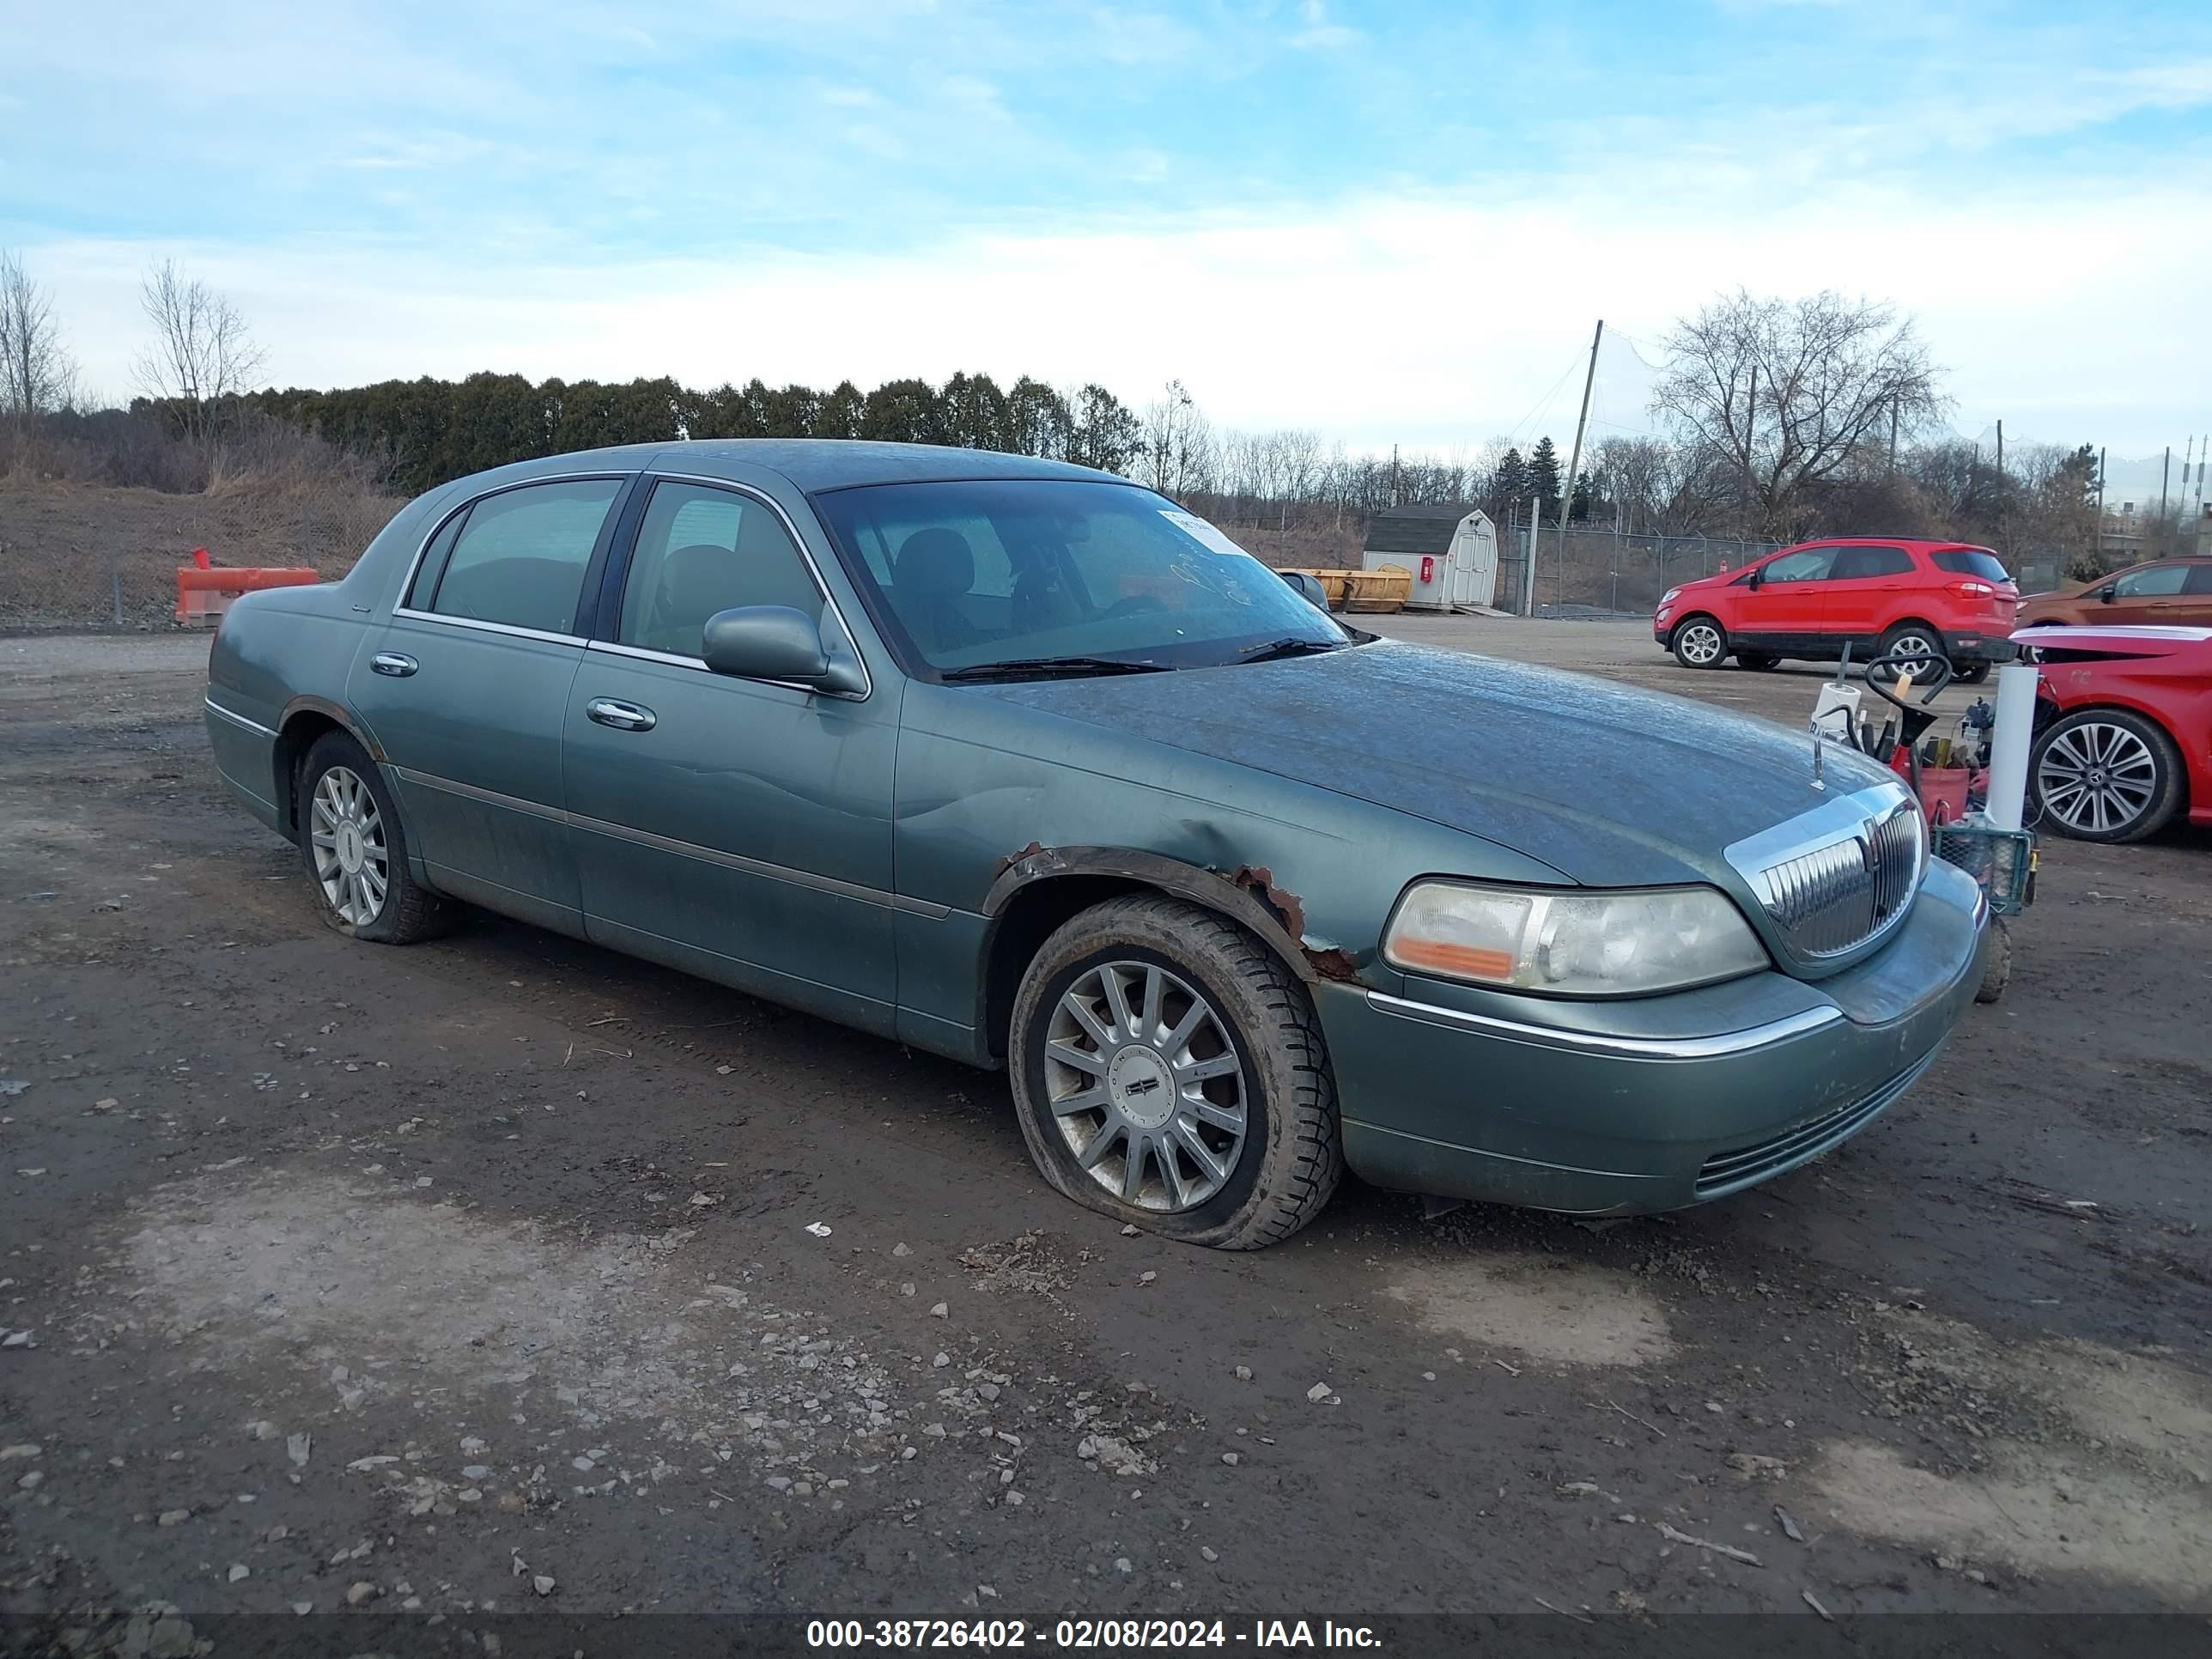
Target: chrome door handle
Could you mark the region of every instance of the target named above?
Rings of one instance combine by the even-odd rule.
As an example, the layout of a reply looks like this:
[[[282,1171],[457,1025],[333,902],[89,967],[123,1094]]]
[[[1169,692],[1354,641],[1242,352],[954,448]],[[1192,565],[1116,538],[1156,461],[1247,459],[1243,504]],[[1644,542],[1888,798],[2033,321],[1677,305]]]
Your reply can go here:
[[[419,665],[416,659],[406,654],[395,653],[386,653],[373,656],[371,665],[373,672],[383,675],[402,678],[410,676],[416,672]]]
[[[635,704],[605,698],[595,698],[586,705],[586,714],[592,721],[619,730],[641,732],[652,729],[657,722],[657,715],[650,709]]]

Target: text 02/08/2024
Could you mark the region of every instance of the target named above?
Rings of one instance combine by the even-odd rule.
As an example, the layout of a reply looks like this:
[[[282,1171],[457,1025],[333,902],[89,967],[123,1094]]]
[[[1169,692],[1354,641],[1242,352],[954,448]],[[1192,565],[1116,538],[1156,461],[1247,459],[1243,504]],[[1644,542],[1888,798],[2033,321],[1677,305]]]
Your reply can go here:
[[[1368,1649],[1382,1646],[1381,1637],[1369,1626],[1295,1620],[1255,1620],[1247,1629],[1231,1629],[1222,1619],[1061,1619],[1048,1626],[1022,1620],[817,1620],[806,1626],[806,1645],[817,1649],[1014,1649],[1033,1647],[1074,1650],[1138,1649],[1224,1648],[1233,1644],[1262,1650]]]

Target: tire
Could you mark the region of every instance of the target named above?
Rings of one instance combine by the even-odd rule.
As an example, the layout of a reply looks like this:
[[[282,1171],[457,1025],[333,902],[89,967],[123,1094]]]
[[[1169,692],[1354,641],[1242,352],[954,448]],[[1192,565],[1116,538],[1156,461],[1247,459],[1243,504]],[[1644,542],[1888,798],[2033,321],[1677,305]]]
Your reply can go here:
[[[2039,814],[2039,823],[2075,839],[2114,844],[2140,841],[2160,830],[2179,810],[2185,795],[2182,757],[2169,735],[2154,722],[2125,709],[2094,708],[2076,710],[2051,723],[2034,739],[2028,766],[2030,793]]]
[[[1983,661],[1957,666],[1954,677],[1956,683],[1970,685],[1984,684],[1989,678],[1991,671],[1991,664]]]
[[[403,945],[434,936],[451,925],[450,902],[414,881],[409,870],[407,835],[396,804],[379,769],[351,736],[334,730],[317,740],[304,759],[300,775],[298,839],[319,912],[327,925],[349,937],[374,943]]]
[[[1717,619],[1699,612],[1677,624],[1670,637],[1670,649],[1679,663],[1688,668],[1708,670],[1719,667],[1729,653],[1725,632]]]
[[[1976,992],[1974,1001],[1984,1005],[1994,1004],[2001,999],[2008,984],[2012,969],[2008,926],[2003,917],[1995,917],[1990,923],[1991,933],[1985,958],[1984,973]]]
[[[1213,911],[1156,895],[1127,895],[1082,911],[1048,939],[1025,971],[1013,1011],[1008,1062],[1020,1125],[1036,1166],[1061,1194],[1115,1219],[1188,1243],[1226,1249],[1261,1249],[1290,1237],[1323,1209],[1342,1173],[1336,1093],[1324,1039],[1306,988],[1255,935]],[[1212,1073],[1189,1080],[1179,1075],[1187,1064]],[[1097,1104],[1070,1110],[1067,1101],[1096,1096]],[[1130,1148],[1140,1139],[1133,1192]],[[1137,1028],[1163,1034],[1151,1042],[1133,1036]]]
[[[1909,620],[1894,626],[1882,635],[1877,644],[1875,659],[1888,655],[1900,649],[1910,649],[1948,656],[1940,629]],[[1897,678],[1895,668],[1882,670],[1885,677],[1893,681]],[[1914,676],[1916,683],[1924,680],[1926,675],[1916,668]]]
[[[1771,671],[1778,667],[1781,659],[1779,656],[1767,653],[1738,651],[1735,656],[1739,665],[1747,669],[1762,672]]]

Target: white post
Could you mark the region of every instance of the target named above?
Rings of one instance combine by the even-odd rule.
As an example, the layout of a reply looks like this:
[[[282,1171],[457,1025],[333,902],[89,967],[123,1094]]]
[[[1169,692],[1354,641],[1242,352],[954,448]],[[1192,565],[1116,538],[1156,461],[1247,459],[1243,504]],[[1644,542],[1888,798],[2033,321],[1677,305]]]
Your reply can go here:
[[[1994,828],[2018,830],[2022,824],[2028,758],[2035,709],[2039,671],[2031,665],[2013,664],[1999,666],[1986,813]]]
[[[1524,568],[1524,591],[1522,595],[1522,615],[1533,617],[1535,596],[1536,556],[1540,524],[1540,495],[1532,493],[1530,499],[1530,514]]]

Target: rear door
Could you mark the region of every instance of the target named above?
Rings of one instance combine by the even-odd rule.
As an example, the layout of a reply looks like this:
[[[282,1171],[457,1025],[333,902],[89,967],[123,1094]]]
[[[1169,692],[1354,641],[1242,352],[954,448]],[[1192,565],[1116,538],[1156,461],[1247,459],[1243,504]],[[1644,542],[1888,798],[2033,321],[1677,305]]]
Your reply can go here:
[[[1838,548],[1825,587],[1821,629],[1838,647],[1845,641],[1852,643],[1855,656],[1862,657],[1891,623],[1902,618],[1907,594],[1913,586],[1916,568],[1909,553],[1900,545],[1847,545]]]
[[[1734,589],[1735,617],[1727,623],[1733,641],[1781,651],[1820,648],[1824,641],[1824,615],[1827,580],[1838,550],[1832,546],[1810,546],[1784,552],[1759,567],[1757,582],[1747,581]]]
[[[561,731],[569,687],[584,657],[579,617],[589,577],[605,554],[624,477],[599,476],[529,482],[479,496],[449,516],[427,542],[390,617],[351,668],[347,696],[381,747],[416,857],[432,885],[465,899],[572,933],[582,930],[579,881],[562,818]]]
[[[766,496],[718,481],[653,478],[627,562],[618,558],[605,580],[610,598],[567,697],[562,742],[569,829],[589,937],[871,1030],[892,1030],[896,998],[891,814],[897,697],[889,690],[852,697],[710,673],[701,659],[702,625],[716,611],[747,605],[789,605],[838,630],[844,626],[792,523]]]
[[[2183,601],[2173,619],[2181,625],[2212,627],[2212,562],[2191,565],[2184,589]]]

